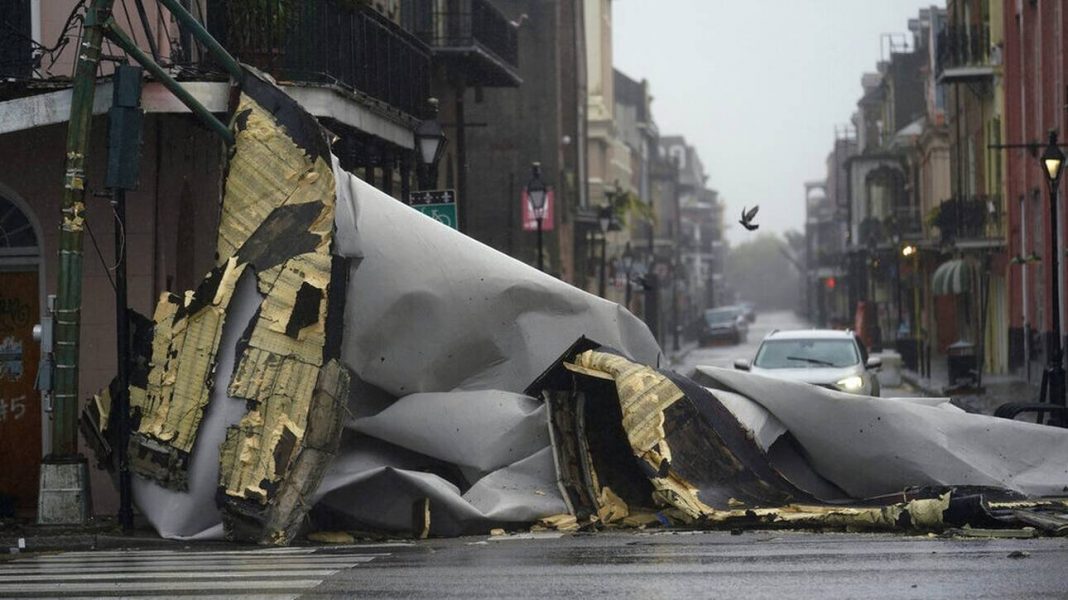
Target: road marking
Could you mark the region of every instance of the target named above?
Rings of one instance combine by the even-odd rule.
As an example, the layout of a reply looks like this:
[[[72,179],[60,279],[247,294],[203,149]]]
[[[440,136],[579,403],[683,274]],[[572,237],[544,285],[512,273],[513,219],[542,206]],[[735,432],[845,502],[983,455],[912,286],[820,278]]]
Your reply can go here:
[[[62,581],[91,580],[101,581],[114,580],[153,579],[194,579],[207,577],[203,572],[126,572],[120,573],[108,572],[98,573],[65,573],[0,575],[0,584],[7,582]],[[261,570],[254,571],[232,572],[220,572],[212,573],[209,577],[216,579],[302,577],[328,577],[340,569],[298,570],[281,572],[274,570]]]
[[[211,597],[204,594],[213,592],[221,598],[249,595],[274,598],[294,598],[342,570],[356,567],[381,557],[390,556],[390,552],[366,552],[383,546],[352,547],[363,552],[339,550],[335,548],[279,548],[199,552],[190,550],[121,550],[90,552],[73,552],[50,555],[30,555],[0,564],[0,597],[47,594],[51,597],[91,597],[95,594],[121,592],[124,597],[169,592],[168,597],[194,596],[200,600]]]
[[[0,574],[19,572],[54,572],[76,570],[80,572],[113,572],[116,568],[131,572],[160,570],[160,568],[196,566],[189,560],[155,560],[155,562],[122,562],[118,559],[117,562],[80,564],[76,563],[47,563],[21,562],[8,569],[0,568]],[[325,560],[286,560],[285,564],[271,563],[264,563],[259,560],[247,563],[235,562],[205,562],[200,564],[206,567],[216,569],[222,567],[234,571],[252,571],[260,569],[301,569],[333,567],[344,569],[352,563],[370,563],[374,556],[351,556],[346,558]]]
[[[115,581],[109,582],[70,583],[66,582],[35,583],[0,586],[0,593],[10,593],[75,592],[79,593],[120,591],[126,594],[148,591],[174,591],[173,597],[181,597],[191,591],[248,590],[251,582],[243,581],[191,581],[169,582],[137,582]],[[251,587],[258,589],[276,590],[280,589],[293,590],[305,590],[320,584],[323,579],[298,579],[296,580],[271,580],[255,582]]]

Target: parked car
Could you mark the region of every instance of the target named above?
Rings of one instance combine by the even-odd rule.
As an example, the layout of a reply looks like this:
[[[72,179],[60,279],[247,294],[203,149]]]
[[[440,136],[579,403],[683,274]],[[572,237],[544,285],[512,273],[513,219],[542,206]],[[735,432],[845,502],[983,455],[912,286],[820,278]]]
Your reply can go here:
[[[875,371],[882,366],[879,357],[868,358],[866,350],[853,332],[836,330],[812,330],[774,331],[764,338],[752,361],[740,359],[733,364],[737,369],[781,379],[805,382],[834,390],[861,395],[879,396],[880,390]]]
[[[750,323],[754,323],[756,318],[756,307],[755,303],[747,301],[743,301],[738,304],[743,308],[743,313],[746,319]]]
[[[716,341],[725,340],[735,344],[743,343],[747,340],[748,332],[748,323],[744,317],[743,308],[733,305],[724,307],[708,309],[704,312],[703,317],[698,324],[698,332],[697,337],[699,345],[706,346]]]

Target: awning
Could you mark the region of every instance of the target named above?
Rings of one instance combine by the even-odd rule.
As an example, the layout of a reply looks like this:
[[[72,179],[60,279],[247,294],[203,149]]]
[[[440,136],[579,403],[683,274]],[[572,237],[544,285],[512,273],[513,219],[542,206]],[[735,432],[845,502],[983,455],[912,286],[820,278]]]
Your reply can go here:
[[[971,292],[974,287],[975,275],[974,267],[963,259],[953,259],[942,264],[936,269],[932,277],[932,293],[936,295],[958,294]]]

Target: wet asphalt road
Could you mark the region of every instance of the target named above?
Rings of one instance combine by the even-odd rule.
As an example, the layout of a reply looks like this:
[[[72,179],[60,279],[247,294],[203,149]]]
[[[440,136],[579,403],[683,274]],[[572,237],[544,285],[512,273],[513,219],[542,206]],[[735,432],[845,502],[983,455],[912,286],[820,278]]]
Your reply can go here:
[[[686,534],[644,533],[566,536],[554,539],[468,538],[425,542],[408,552],[401,552],[336,574],[300,597],[429,598],[796,598],[954,598],[1062,598],[1068,595],[1068,541],[1061,539],[1013,540],[957,540],[889,535],[780,532],[751,532],[736,536],[724,531]]]
[[[763,531],[742,533],[649,531],[564,535],[558,533],[428,540],[387,544],[254,549],[247,546],[178,544],[151,549],[27,554],[0,563],[0,598],[195,598],[199,600],[246,598],[278,600],[333,598],[605,598],[620,599],[675,598],[837,599],[842,598],[1065,598],[1068,592],[1068,538],[1017,540],[959,540],[917,536]]]

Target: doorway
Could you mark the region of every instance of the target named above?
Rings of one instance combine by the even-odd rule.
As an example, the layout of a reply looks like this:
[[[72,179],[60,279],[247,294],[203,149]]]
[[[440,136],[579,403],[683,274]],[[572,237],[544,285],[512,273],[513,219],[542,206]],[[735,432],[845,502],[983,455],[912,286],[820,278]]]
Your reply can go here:
[[[31,216],[25,204],[0,187],[0,517],[29,516],[36,512],[39,472],[42,453],[42,414],[41,397],[35,388],[41,345],[33,339],[33,328],[40,320],[42,281],[39,225]]]

